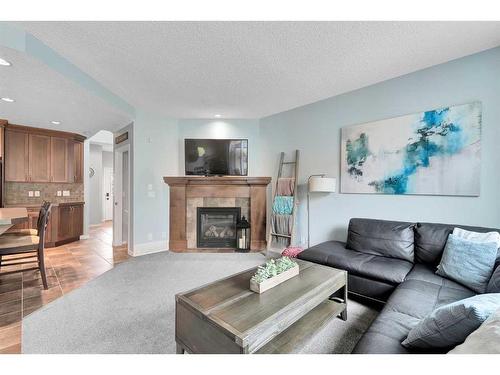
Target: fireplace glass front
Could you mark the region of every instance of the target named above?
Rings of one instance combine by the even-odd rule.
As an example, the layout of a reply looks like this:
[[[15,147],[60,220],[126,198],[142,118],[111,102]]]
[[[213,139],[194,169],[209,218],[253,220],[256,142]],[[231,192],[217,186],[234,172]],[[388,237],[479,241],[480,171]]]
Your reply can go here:
[[[236,224],[240,219],[241,210],[240,207],[197,207],[197,248],[236,248]]]

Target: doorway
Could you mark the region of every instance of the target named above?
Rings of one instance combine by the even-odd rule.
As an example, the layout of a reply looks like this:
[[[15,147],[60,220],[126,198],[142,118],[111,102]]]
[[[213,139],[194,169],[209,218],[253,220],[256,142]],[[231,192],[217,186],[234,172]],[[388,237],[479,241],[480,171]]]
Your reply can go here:
[[[89,212],[89,222],[90,226],[103,224],[102,223],[113,219],[113,158],[113,133],[103,130],[101,130],[93,136],[89,138],[89,155],[88,159],[89,175],[89,194],[87,203]]]

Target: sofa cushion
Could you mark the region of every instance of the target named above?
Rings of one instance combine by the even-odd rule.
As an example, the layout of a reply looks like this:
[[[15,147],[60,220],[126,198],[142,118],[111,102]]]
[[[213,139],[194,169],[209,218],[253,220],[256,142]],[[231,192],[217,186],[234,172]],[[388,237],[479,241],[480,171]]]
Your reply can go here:
[[[459,284],[436,275],[432,269],[418,263],[407,276],[405,281],[397,287],[388,300],[384,308],[368,330],[355,347],[354,353],[406,353],[411,352],[400,344],[406,338],[410,330],[417,325],[420,320],[424,318],[436,308],[475,295],[472,291]],[[441,353],[450,349],[427,349],[423,352],[436,352]]]
[[[489,293],[500,293],[500,265],[498,265],[492,275],[489,281],[486,292]]]
[[[449,354],[500,354],[500,308],[495,313],[490,316],[478,329],[468,336],[464,343],[454,348]]]
[[[414,258],[414,235],[413,228],[414,224],[410,223],[390,221],[367,219],[354,218],[350,220],[348,231],[347,246],[348,249],[355,250],[362,253],[400,259],[413,262]]]
[[[498,248],[496,242],[477,242],[464,239],[450,233],[440,264],[436,273],[439,275],[458,282],[479,293],[484,293],[494,269],[494,266]]]
[[[415,265],[409,274],[407,275],[406,280],[416,280],[441,286],[445,289],[454,289],[463,290],[467,291],[467,297],[476,294],[464,286],[456,282],[440,276],[435,273],[433,268],[427,266],[422,264],[415,264]]]
[[[491,242],[495,242],[497,249],[500,248],[500,232],[495,231],[482,233],[480,232],[469,231],[458,227],[454,228],[454,229],[452,234],[463,239],[476,242],[486,243]]]
[[[451,234],[456,227],[471,231],[484,233],[494,231],[500,232],[499,229],[447,224],[425,223],[417,223],[414,229],[415,237],[415,263],[423,263],[434,267],[438,265],[445,247],[449,234]],[[500,251],[497,256],[497,265],[500,260]]]
[[[401,283],[414,265],[410,262],[399,259],[379,256],[347,249],[346,250],[345,243],[337,241],[328,241],[312,247],[299,254],[298,258],[305,260],[346,270],[351,274],[365,277],[390,283],[395,285]]]
[[[495,293],[478,295],[451,303],[440,307],[433,311],[424,319],[419,322],[415,327],[411,329],[407,337],[401,344],[408,348],[446,348],[453,347],[464,342],[467,337],[475,330],[492,314],[500,307],[500,294]]]
[[[387,301],[390,296],[396,287],[396,285],[391,283],[386,282],[355,275],[351,273],[348,273],[348,288],[349,292],[383,302]]]

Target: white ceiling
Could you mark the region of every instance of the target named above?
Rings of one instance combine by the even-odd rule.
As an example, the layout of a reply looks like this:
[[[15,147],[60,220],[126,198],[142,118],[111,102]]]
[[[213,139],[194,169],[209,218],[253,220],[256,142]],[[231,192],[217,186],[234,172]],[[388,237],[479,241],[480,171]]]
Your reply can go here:
[[[228,118],[258,118],[359,88],[500,45],[500,22],[196,22],[23,22],[18,24],[137,108],[154,111],[162,115],[180,118],[209,118],[219,113]]]
[[[0,119],[7,119],[10,123],[52,129],[74,132],[88,136],[103,128],[113,130],[127,125],[131,120],[127,115],[120,112],[89,92],[39,61],[24,53],[0,46],[0,56],[13,64],[7,67],[0,65],[0,96],[14,98],[15,102],[9,103],[0,100]],[[54,125],[50,121],[61,121],[60,125]]]

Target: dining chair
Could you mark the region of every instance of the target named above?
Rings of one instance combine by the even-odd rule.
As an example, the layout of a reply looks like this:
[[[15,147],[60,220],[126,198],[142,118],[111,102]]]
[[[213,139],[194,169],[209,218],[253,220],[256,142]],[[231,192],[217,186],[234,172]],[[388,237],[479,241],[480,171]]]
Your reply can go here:
[[[4,274],[27,271],[28,270],[36,269],[40,270],[43,285],[44,289],[48,289],[48,285],[46,275],[44,255],[44,244],[46,230],[52,206],[49,202],[46,206],[45,201],[40,211],[40,215],[37,224],[37,235],[27,234],[20,234],[0,235],[0,257],[7,255],[23,254],[27,253],[36,252],[37,262],[38,267],[34,267],[26,269],[22,269],[3,273]],[[0,271],[2,267],[32,263],[35,261],[29,261],[15,262],[20,259],[13,259],[11,260],[4,260],[0,265]],[[26,258],[34,257],[34,255]]]
[[[26,235],[39,236],[39,232],[38,228],[40,224],[40,222],[43,218],[43,212],[47,210],[51,203],[47,201],[44,201],[41,206],[38,217],[37,222],[37,228],[35,229],[10,229],[2,235]]]

